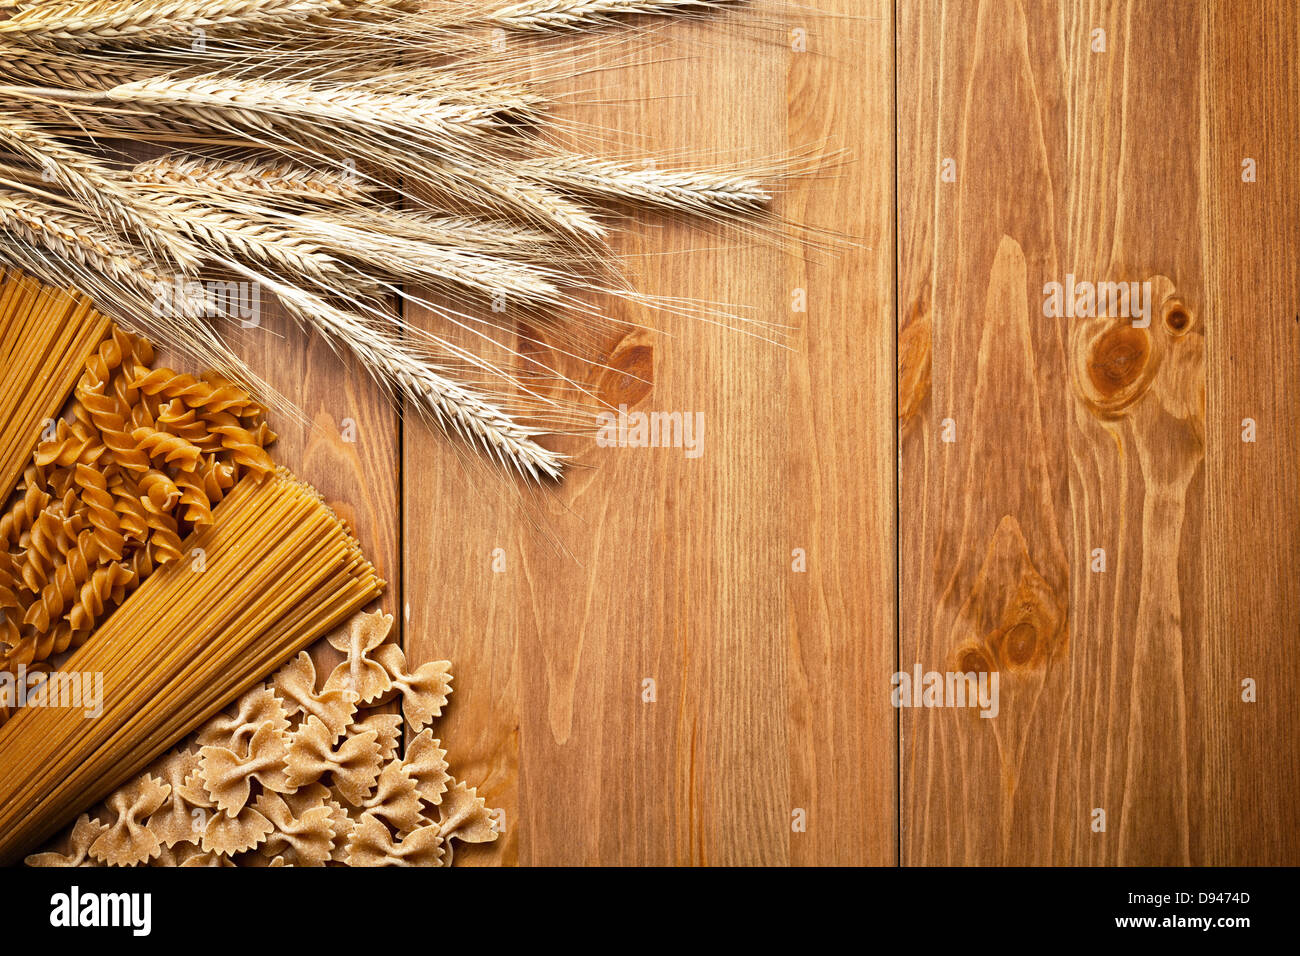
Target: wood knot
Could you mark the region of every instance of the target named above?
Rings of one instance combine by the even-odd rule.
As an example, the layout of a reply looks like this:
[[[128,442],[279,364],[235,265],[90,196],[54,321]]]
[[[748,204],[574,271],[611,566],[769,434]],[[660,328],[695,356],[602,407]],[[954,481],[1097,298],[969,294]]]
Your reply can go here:
[[[1179,297],[1169,297],[1162,306],[1162,323],[1165,329],[1170,335],[1179,336],[1186,334],[1192,326],[1194,321],[1185,303]]]
[[[602,402],[615,409],[621,406],[632,407],[645,399],[653,389],[654,379],[654,349],[647,331],[637,330],[624,337],[611,352],[600,380],[598,393]]]
[[[1117,417],[1141,398],[1152,384],[1159,361],[1149,329],[1137,328],[1127,321],[1112,325],[1083,345],[1083,366],[1080,384],[1085,401],[1093,411],[1104,417]]]
[[[1099,338],[1094,344],[1088,364],[1089,376],[1094,388],[1106,398],[1112,397],[1138,380],[1150,356],[1149,340],[1145,331],[1128,326],[1120,326],[1111,330]]]
[[[980,674],[989,673],[997,669],[980,641],[972,639],[957,648],[953,656],[953,668],[955,672],[963,674],[970,673]]]
[[[1063,582],[1054,588],[1040,573],[1029,553],[1029,546],[1017,521],[1009,514],[1001,520],[955,626],[959,640],[950,655],[959,672],[1002,672],[1005,677],[1042,673],[1063,656],[1068,647],[1068,626]]]
[[[1027,622],[1022,622],[1007,630],[1002,639],[1002,652],[1009,665],[1016,668],[1030,666],[1035,663],[1039,653],[1039,642],[1037,632],[1033,625]]]

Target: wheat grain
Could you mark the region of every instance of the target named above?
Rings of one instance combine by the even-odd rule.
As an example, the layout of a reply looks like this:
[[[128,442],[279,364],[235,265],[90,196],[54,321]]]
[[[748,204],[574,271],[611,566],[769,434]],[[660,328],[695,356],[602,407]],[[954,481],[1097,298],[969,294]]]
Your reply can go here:
[[[101,232],[95,223],[23,193],[0,187],[0,227],[7,235],[7,241],[0,245],[0,260],[25,270],[56,288],[74,288],[87,294],[101,310],[131,319],[128,325],[224,371],[246,387],[266,395],[274,405],[286,406],[221,340],[209,325],[210,305],[202,299],[175,294],[188,287],[188,277],[170,271],[149,259],[146,253]]]
[[[593,26],[601,26],[616,22],[617,18],[631,15],[678,16],[703,13],[736,2],[736,0],[526,0],[497,9],[489,16],[490,22],[505,29],[529,32],[551,32],[575,30]]]
[[[524,161],[520,165],[526,174],[555,186],[614,199],[651,205],[683,212],[732,216],[748,216],[765,209],[771,198],[760,182],[749,177],[698,170],[673,172],[578,156],[541,158]]]
[[[138,73],[138,68],[129,64],[106,64],[71,51],[48,51],[0,40],[0,77],[52,87],[66,87],[72,89],[105,89],[129,79],[148,74]]]
[[[365,6],[348,0],[171,0],[152,0],[144,4],[136,0],[48,0],[42,3],[26,6],[9,19],[0,23],[0,34],[44,45],[55,44],[74,47],[147,42],[160,39],[184,37],[188,41],[196,30],[249,29],[299,22]]]
[[[329,203],[358,200],[373,192],[373,188],[352,174],[314,169],[287,161],[238,162],[196,158],[190,159],[166,156],[137,164],[131,171],[131,180],[142,184],[183,187],[190,190],[269,198],[297,198]]]

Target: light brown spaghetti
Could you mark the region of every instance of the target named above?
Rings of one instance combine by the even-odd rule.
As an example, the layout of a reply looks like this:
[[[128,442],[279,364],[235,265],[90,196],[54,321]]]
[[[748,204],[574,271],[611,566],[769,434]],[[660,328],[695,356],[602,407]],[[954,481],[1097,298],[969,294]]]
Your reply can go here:
[[[266,477],[246,476],[214,510],[214,522],[192,534],[182,545],[188,560],[175,561],[152,574],[62,666],[63,675],[103,675],[102,714],[88,718],[79,706],[22,706],[0,730],[0,864],[13,862],[122,783],[293,654],[332,629],[381,593],[384,584],[344,525],[311,488],[281,469]]]
[[[81,294],[44,285],[16,270],[0,270],[0,502],[9,497],[40,438],[44,422],[57,415],[76,382],[86,359],[110,331],[110,320],[92,308],[89,300]]]

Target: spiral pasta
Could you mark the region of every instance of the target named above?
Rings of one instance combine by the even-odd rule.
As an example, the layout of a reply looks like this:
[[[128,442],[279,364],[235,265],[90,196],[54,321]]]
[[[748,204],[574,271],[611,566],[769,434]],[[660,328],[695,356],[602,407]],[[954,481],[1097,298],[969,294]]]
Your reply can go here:
[[[11,546],[17,544],[22,535],[30,528],[35,520],[48,504],[51,496],[38,485],[33,484],[25,488],[11,507],[0,516],[0,541]]]
[[[74,481],[79,490],[81,500],[86,506],[98,550],[108,558],[119,561],[122,557],[126,542],[121,530],[121,522],[114,508],[114,498],[108,489],[107,479],[103,471],[85,464],[78,464],[74,469]]]
[[[150,367],[155,353],[149,341],[108,325],[88,352],[76,375],[65,376],[74,392],[65,416],[45,425],[16,490],[0,514],[0,669],[35,666],[84,642],[98,624],[156,569],[184,558],[184,538],[213,522],[213,509],[246,473],[262,478],[273,466],[265,448],[275,437],[266,424],[265,410],[238,386],[213,372],[200,377]]]

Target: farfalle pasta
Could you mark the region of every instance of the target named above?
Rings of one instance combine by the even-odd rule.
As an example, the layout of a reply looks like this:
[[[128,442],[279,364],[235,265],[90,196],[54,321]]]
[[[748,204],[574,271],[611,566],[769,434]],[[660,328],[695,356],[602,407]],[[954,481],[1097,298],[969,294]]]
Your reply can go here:
[[[393,694],[400,694],[406,719],[416,731],[441,714],[451,692],[450,662],[444,661],[428,662],[411,671],[407,671],[407,664],[403,650],[393,643],[379,647],[375,652],[375,659],[389,675],[391,690],[385,701]]]
[[[346,659],[332,671],[325,685],[326,690],[342,689],[349,699],[361,704],[369,704],[392,690],[392,680],[388,670],[370,656],[384,643],[388,628],[378,623],[373,626],[356,627],[350,632],[332,636],[329,641],[333,647],[346,655]]]
[[[358,806],[374,786],[382,767],[381,749],[374,730],[359,731],[351,735],[344,735],[337,745],[333,743],[335,736],[317,716],[310,716],[295,732],[284,760],[289,786],[294,788],[328,775],[333,782],[333,788],[348,804]]]
[[[244,754],[219,746],[205,746],[200,750],[199,766],[207,791],[218,810],[232,817],[237,815],[248,802],[254,780],[267,790],[278,792],[292,792],[296,787],[286,770],[289,747],[288,735],[268,720],[254,732]]]
[[[315,668],[307,654],[299,655],[249,691],[91,812],[78,818],[43,851],[26,858],[34,866],[451,866],[455,842],[478,843],[497,839],[493,816],[474,789],[450,776],[445,751],[426,724],[445,707],[451,679],[445,660],[410,669],[398,646],[386,643],[392,618],[380,613],[355,614],[329,643],[383,662],[392,692],[378,695],[368,707],[346,697],[330,677],[318,689]],[[380,709],[378,697],[400,695],[409,724],[421,726],[401,745],[403,716]]]
[[[146,774],[111,795],[106,802],[113,821],[105,827],[89,849],[90,855],[111,865],[129,865],[155,857],[161,849],[161,841],[155,832],[146,825],[146,821],[162,806],[170,794],[170,787],[152,776]]]
[[[46,428],[7,506],[0,513],[0,670],[17,671],[74,648],[154,570],[183,558],[182,540],[192,532],[212,524],[214,508],[246,473],[264,477],[273,467],[265,448],[275,437],[266,425],[265,410],[242,389],[216,375],[207,380],[151,367],[155,352],[149,343],[104,322],[91,323],[98,336],[70,365],[81,377],[66,383],[73,396],[65,415]],[[26,292],[21,278],[0,283],[0,290]]]
[[[315,667],[308,653],[303,652],[271,678],[271,684],[276,696],[281,700],[288,716],[305,720],[315,717],[327,730],[330,741],[336,739],[347,727],[355,711],[355,705],[342,687],[316,689],[316,676]]]

